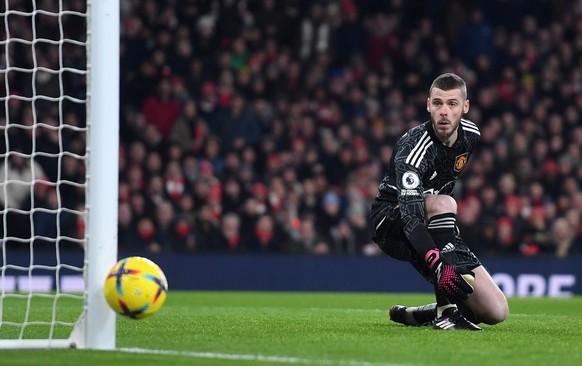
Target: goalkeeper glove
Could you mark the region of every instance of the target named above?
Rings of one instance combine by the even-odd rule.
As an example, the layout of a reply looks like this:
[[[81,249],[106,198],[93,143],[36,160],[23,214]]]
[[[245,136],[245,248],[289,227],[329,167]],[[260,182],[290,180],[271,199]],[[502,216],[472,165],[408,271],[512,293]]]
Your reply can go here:
[[[471,275],[474,279],[475,273],[462,267],[457,267],[446,262],[445,258],[441,257],[438,248],[435,248],[428,251],[425,255],[425,260],[430,269],[435,273],[437,289],[453,302],[459,299],[462,300],[466,300],[473,291],[473,287],[469,283],[462,275]]]

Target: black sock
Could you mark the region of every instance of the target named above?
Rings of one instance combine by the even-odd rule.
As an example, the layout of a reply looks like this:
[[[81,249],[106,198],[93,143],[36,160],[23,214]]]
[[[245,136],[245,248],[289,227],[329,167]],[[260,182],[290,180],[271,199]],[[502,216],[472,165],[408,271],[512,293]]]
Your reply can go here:
[[[416,307],[410,309],[412,313],[412,316],[418,325],[421,325],[432,322],[436,317],[436,303],[428,304]]]
[[[438,214],[430,218],[427,225],[428,230],[431,236],[437,245],[437,246],[444,254],[452,252],[454,246],[450,248],[450,251],[447,251],[446,245],[449,244],[454,245],[455,239],[456,215],[453,213]]]

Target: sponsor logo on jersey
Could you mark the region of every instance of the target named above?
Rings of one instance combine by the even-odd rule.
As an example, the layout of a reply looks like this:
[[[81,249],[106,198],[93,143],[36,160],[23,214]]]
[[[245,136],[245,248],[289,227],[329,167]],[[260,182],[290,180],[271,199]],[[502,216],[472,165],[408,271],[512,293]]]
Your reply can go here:
[[[400,191],[400,195],[407,196],[418,196],[421,194],[416,190],[410,190],[404,189]]]
[[[403,173],[402,180],[402,184],[405,189],[414,189],[418,187],[420,183],[420,180],[418,176],[415,172],[410,171]]]
[[[454,170],[455,172],[459,172],[464,169],[468,161],[468,154],[466,153],[463,154],[458,156],[457,155],[454,166]]]

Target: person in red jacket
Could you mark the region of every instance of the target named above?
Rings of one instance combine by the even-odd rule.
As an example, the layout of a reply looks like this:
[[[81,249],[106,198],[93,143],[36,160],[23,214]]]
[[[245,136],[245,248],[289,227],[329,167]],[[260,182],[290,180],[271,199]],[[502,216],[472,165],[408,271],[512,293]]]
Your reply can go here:
[[[143,107],[143,112],[147,122],[156,126],[159,132],[164,139],[168,138],[175,122],[180,115],[181,111],[181,103],[173,96],[171,80],[165,78],[160,81],[156,94],[149,96],[145,101]]]

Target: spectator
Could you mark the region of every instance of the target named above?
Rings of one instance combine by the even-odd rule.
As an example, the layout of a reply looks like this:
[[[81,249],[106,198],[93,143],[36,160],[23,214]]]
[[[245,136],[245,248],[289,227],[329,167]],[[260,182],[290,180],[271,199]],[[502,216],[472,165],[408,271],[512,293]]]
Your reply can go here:
[[[260,253],[279,253],[284,251],[283,240],[280,229],[276,224],[273,217],[269,215],[260,215],[257,219],[253,229],[249,236],[249,247],[251,252]]]
[[[277,41],[277,43],[289,43],[291,39],[291,26],[288,18],[282,8],[281,4],[278,4],[276,0],[262,0],[260,5],[254,12],[254,24],[262,33],[264,39],[273,39]]]
[[[216,34],[219,44],[223,47],[228,47],[232,45],[233,39],[240,34],[248,16],[251,15],[247,13],[246,0],[222,0],[217,2]]]
[[[175,214],[173,206],[168,201],[163,201],[158,204],[155,210],[155,234],[151,242],[148,247],[148,252],[154,253],[169,252],[167,253],[175,252],[178,247],[177,241],[178,237],[176,232],[175,221]]]
[[[480,9],[476,8],[471,11],[469,20],[459,31],[456,43],[456,51],[460,58],[470,65],[472,65],[480,55],[484,55],[490,59],[495,60],[496,56],[494,41],[494,32],[493,28],[484,17],[483,13]]]
[[[240,95],[235,95],[232,100],[232,104],[228,116],[226,123],[222,126],[220,135],[223,146],[226,150],[233,149],[240,149],[246,145],[256,146],[260,142],[262,135],[261,127],[259,122],[252,114],[246,103],[245,99]]]
[[[316,225],[313,216],[306,216],[301,219],[297,232],[292,235],[292,239],[289,244],[289,252],[294,253],[328,253],[330,250],[329,245],[319,234],[316,229]]]
[[[551,229],[551,239],[555,252],[555,256],[559,258],[564,258],[572,254],[582,254],[582,244],[576,236],[574,230],[566,218],[560,218],[555,220]]]
[[[164,177],[164,183],[166,195],[168,196],[173,204],[177,204],[182,196],[185,190],[185,180],[182,174],[179,163],[176,161],[172,161],[167,167],[166,173]]]
[[[330,52],[331,43],[332,27],[328,20],[325,7],[319,2],[310,3],[308,14],[302,19],[298,33],[297,46],[297,54],[301,60],[306,61],[322,54]]]
[[[155,243],[156,228],[153,220],[150,217],[144,216],[137,221],[137,229],[138,237],[139,241],[138,246],[140,248],[138,252],[148,253],[149,252],[155,252],[160,249]]]
[[[531,211],[524,227],[522,235],[522,241],[520,244],[520,250],[522,254],[527,256],[540,254],[550,252],[550,229],[544,215],[543,207],[534,207]]]
[[[342,208],[343,210],[341,199],[336,193],[329,191],[324,196],[321,205],[321,210],[318,211],[318,231],[330,242],[332,238],[332,232],[337,231],[337,228],[341,221],[343,215]]]
[[[368,45],[367,64],[373,69],[377,69],[380,65],[383,58],[387,58],[392,61],[396,60],[397,52],[398,54],[399,42],[397,33],[398,31],[398,17],[393,14],[386,14],[382,12],[379,12],[368,19],[367,30],[367,41]]]
[[[221,141],[217,138],[213,137],[209,137],[205,142],[202,153],[204,157],[212,166],[213,171],[219,174],[223,171],[224,161],[222,155]]]
[[[350,0],[340,1],[341,13],[343,20],[335,30],[335,34],[334,39],[336,43],[335,49],[337,50],[337,62],[338,66],[346,66],[353,57],[364,57],[366,48],[366,31],[359,18],[358,9],[355,1]]]
[[[145,169],[144,173],[146,177],[150,178],[154,176],[160,176],[164,173],[163,168],[164,170],[164,161],[160,153],[156,151],[151,151],[153,152],[147,153],[145,160]],[[137,164],[143,164],[144,159],[140,159]]]
[[[118,245],[120,251],[130,253],[141,253],[144,248],[140,246],[140,240],[134,219],[130,203],[120,203],[118,210]]]
[[[247,244],[241,229],[241,222],[240,218],[237,214],[230,212],[222,216],[220,227],[220,240],[216,243],[217,249],[223,252],[244,252],[248,250]]]
[[[179,116],[181,109],[180,103],[175,98],[173,94],[171,81],[167,78],[165,78],[160,81],[158,88],[157,93],[148,97],[145,101],[143,107],[143,112],[147,122],[152,124],[157,127],[157,129],[163,138],[169,138],[172,129],[175,122]]]
[[[345,220],[340,221],[337,226],[333,227],[330,231],[330,235],[332,240],[332,243],[330,252],[336,254],[344,254],[353,255],[357,253],[357,244],[355,236],[352,230],[348,221],[344,219]]]
[[[196,246],[198,251],[203,252],[216,252],[221,250],[220,243],[221,243],[219,225],[219,220],[213,216],[210,207],[203,203],[197,212],[195,224],[195,230],[194,235],[196,239]]]
[[[60,207],[72,208],[77,207],[85,201],[85,190],[82,186],[85,178],[85,171],[86,167],[79,158],[68,155],[61,156],[60,184],[58,188],[60,197]]]
[[[241,185],[237,180],[233,178],[228,178],[224,183],[224,192],[222,196],[222,200],[221,204],[223,211],[225,214],[230,212],[234,213],[238,213],[244,201],[245,197],[242,191]]]
[[[475,196],[469,196],[458,203],[457,225],[463,239],[471,245],[471,250],[477,254],[485,251],[484,244],[481,238],[482,236],[482,228],[477,224],[481,216],[481,201]]]
[[[208,127],[206,121],[201,118],[198,113],[198,107],[194,100],[187,100],[182,107],[181,113],[172,127],[169,138],[169,141],[180,146],[184,152],[197,153],[201,151],[204,142],[208,135]]]
[[[3,231],[4,236],[12,236],[25,239],[30,237],[30,218],[27,212],[31,207],[31,192],[37,184],[47,178],[41,165],[29,156],[24,154],[23,150],[19,148],[9,154],[0,167],[0,184],[3,189],[0,189],[0,204],[3,208],[5,212]],[[13,210],[25,210],[24,214]]]

